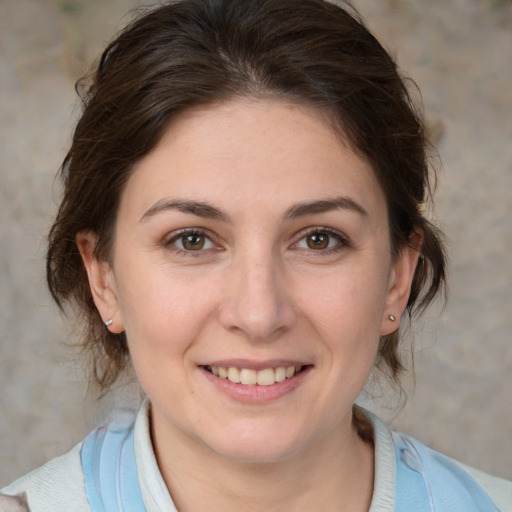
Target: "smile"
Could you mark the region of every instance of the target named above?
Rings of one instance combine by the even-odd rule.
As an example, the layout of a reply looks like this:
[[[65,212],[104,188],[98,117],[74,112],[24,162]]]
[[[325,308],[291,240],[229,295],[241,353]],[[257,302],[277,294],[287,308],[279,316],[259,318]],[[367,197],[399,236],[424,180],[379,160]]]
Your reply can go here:
[[[290,366],[286,367],[282,366],[274,368],[266,368],[259,370],[247,368],[213,366],[204,366],[206,370],[217,377],[228,380],[233,383],[251,386],[257,385],[262,386],[269,386],[284,381],[293,377],[302,371],[303,366]]]

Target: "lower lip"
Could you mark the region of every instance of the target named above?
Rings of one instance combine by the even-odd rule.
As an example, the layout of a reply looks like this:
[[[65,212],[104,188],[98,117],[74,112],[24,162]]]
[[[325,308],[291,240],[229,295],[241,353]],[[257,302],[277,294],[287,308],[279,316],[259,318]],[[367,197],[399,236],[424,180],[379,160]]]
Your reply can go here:
[[[233,383],[227,379],[219,378],[203,368],[200,369],[207,379],[221,391],[233,399],[245,403],[262,403],[271,402],[279,399],[294,391],[307,377],[312,368],[308,366],[299,373],[290,378],[285,379],[284,381],[267,386],[255,385],[248,385]]]

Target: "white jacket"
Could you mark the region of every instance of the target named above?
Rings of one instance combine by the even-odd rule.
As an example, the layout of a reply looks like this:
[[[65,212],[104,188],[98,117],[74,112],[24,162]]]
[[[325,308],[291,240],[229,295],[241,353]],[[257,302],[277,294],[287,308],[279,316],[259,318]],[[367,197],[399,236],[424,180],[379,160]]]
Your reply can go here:
[[[452,484],[466,479],[484,495],[484,501],[489,498],[496,507],[492,511],[512,512],[512,483],[465,466],[431,450],[412,438],[390,432],[380,419],[368,411],[363,411],[373,426],[375,447],[375,475],[373,496],[369,512],[395,512],[395,507],[411,512],[404,500],[416,503],[414,496],[410,498],[407,494],[412,492],[409,480],[424,482],[433,489],[432,494],[425,502],[430,501],[430,506],[423,510],[455,510],[456,504],[461,503]],[[82,443],[73,448],[70,452],[49,462],[0,491],[0,512],[91,512],[91,507],[87,495],[81,456]],[[138,482],[146,512],[177,512],[157,465],[150,438],[149,421],[149,403],[146,399],[136,418],[133,437],[134,455],[136,462]],[[444,460],[442,470],[449,473],[436,475],[439,460]],[[444,479],[453,481],[449,489],[440,489]],[[478,512],[489,512],[475,507]],[[423,490],[425,483],[418,483]],[[401,495],[396,496],[397,487]],[[443,494],[449,497],[448,503]],[[458,475],[450,475],[450,471]]]

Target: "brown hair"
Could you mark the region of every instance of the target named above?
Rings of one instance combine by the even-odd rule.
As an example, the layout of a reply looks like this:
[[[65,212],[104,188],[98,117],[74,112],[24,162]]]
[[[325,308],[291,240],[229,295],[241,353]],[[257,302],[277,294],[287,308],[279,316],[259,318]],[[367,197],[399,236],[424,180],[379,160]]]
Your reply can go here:
[[[84,346],[92,352],[94,377],[103,390],[109,388],[129,359],[125,335],[111,333],[105,329],[93,301],[84,267],[75,242],[77,232],[89,230],[97,235],[96,257],[108,261],[121,194],[134,166],[156,146],[173,116],[185,109],[238,95],[281,98],[309,105],[328,112],[352,147],[370,162],[387,198],[392,249],[396,256],[418,227],[423,233],[423,245],[407,308],[408,314],[423,310],[442,288],[445,280],[445,258],[440,233],[422,215],[421,207],[430,195],[430,178],[423,123],[411,102],[408,92],[393,60],[369,31],[356,13],[322,0],[180,0],[149,12],[130,24],[104,51],[89,86],[82,95],[83,113],[76,127],[71,147],[62,165],[61,174],[65,187],[63,200],[50,233],[47,260],[47,278],[50,292],[61,309],[67,301],[75,305],[85,324]],[[398,352],[399,331],[381,338],[378,366],[397,381],[402,365]]]

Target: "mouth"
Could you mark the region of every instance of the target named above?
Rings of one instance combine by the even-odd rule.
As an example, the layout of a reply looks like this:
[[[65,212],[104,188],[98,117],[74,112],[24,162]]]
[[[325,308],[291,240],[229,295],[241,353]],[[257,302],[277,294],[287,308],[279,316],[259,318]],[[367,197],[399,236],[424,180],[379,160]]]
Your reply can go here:
[[[228,380],[233,383],[249,386],[270,386],[274,384],[283,382],[288,379],[290,379],[303,372],[309,367],[309,365],[299,366],[283,366],[264,368],[260,370],[256,370],[251,368],[236,367],[232,366],[228,367],[220,366],[209,366],[207,365],[202,367],[208,372],[218,378]]]

